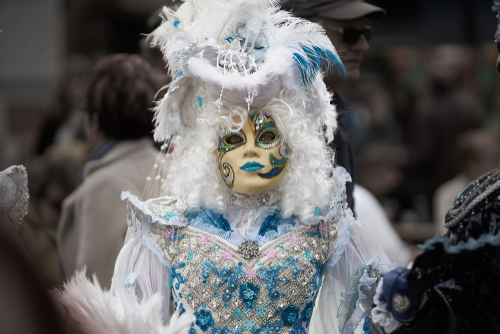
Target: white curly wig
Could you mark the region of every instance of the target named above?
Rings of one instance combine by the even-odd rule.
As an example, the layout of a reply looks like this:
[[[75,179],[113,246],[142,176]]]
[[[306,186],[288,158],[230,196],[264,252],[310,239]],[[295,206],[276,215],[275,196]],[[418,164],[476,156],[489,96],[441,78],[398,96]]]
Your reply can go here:
[[[326,146],[326,141],[331,141],[337,124],[335,106],[330,103],[332,97],[321,78],[332,69],[345,76],[345,69],[332,43],[319,24],[295,17],[288,12],[279,10],[279,0],[186,0],[176,11],[164,7],[162,14],[163,22],[150,36],[151,44],[162,51],[173,79],[166,94],[155,108],[155,139],[159,141],[174,138],[176,148],[172,153],[167,147],[168,163],[154,165],[159,170],[149,179],[161,181],[160,196],[176,196],[187,210],[205,208],[223,213],[231,199],[231,192],[220,175],[217,154],[221,132],[240,130],[250,113],[260,113],[274,118],[280,134],[288,148],[288,166],[283,179],[278,186],[282,196],[280,204],[283,217],[298,216],[303,224],[309,222],[316,207],[323,208],[331,201],[330,189],[333,172],[332,151]],[[152,182],[150,194],[158,192],[158,182]]]
[[[279,96],[260,108],[251,109],[249,113],[260,113],[274,118],[281,136],[288,147],[289,155],[289,163],[283,179],[278,186],[282,196],[280,205],[283,217],[298,216],[304,224],[313,216],[314,208],[327,206],[331,197],[330,189],[333,166],[332,151],[327,145],[321,129],[311,122],[304,108],[290,92],[282,90]],[[169,189],[164,188],[163,193],[178,197],[190,209],[206,208],[222,213],[229,202],[231,190],[226,186],[219,171],[216,152],[219,144],[219,134],[226,129],[238,131],[247,119],[247,110],[240,106],[235,106],[223,101],[221,108],[213,102],[203,109],[203,115],[198,115],[196,124],[192,131],[186,131],[185,136],[177,138],[176,147],[173,153],[170,171],[164,183]]]

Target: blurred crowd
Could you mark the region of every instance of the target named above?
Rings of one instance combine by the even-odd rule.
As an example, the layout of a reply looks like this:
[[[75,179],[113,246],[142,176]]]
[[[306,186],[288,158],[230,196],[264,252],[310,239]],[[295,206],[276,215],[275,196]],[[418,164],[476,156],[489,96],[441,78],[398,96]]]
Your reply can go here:
[[[52,308],[45,308],[49,297],[42,286],[49,289],[58,288],[80,268],[87,266],[89,274],[98,273],[99,281],[107,288],[111,282],[114,264],[126,234],[126,203],[119,198],[122,190],[141,195],[147,183],[146,177],[155,163],[161,143],[153,143],[152,113],[145,113],[164,92],[169,79],[160,50],[150,48],[144,34],[152,31],[161,23],[159,5],[172,5],[172,1],[90,1],[68,0],[64,5],[67,34],[67,47],[43,102],[6,104],[8,93],[0,90],[0,171],[14,164],[27,166],[29,197],[28,211],[18,230],[28,257],[19,255],[0,232],[0,255],[0,267],[12,273],[3,283],[4,289],[19,283],[17,291],[25,293],[18,303],[21,315],[29,305],[45,311],[41,318],[48,322],[57,316]],[[446,214],[461,191],[473,180],[500,165],[500,82],[496,67],[498,51],[493,40],[479,44],[440,44],[417,46],[411,43],[389,43],[369,50],[370,37],[364,32],[352,43],[346,43],[345,50],[337,47],[341,60],[350,48],[361,47],[360,58],[367,52],[367,56],[356,76],[342,83],[328,82],[329,87],[343,103],[338,105],[344,147],[336,147],[350,154],[346,159],[357,186],[348,196],[355,199],[355,213],[381,245],[392,261],[404,267],[414,257],[416,245],[437,233],[446,233],[443,223]],[[80,333],[71,318],[66,325],[71,333]],[[51,328],[50,333],[64,332],[61,328]],[[12,318],[13,326],[23,321]],[[0,79],[0,88],[4,88],[6,83]]]
[[[410,44],[386,47],[370,53],[370,61],[362,66],[361,77],[339,90],[351,109],[343,120],[354,155],[357,183],[377,199],[389,221],[395,224],[415,223],[427,231],[426,236],[444,232],[442,225],[445,213],[451,206],[458,192],[474,179],[499,165],[500,157],[500,83],[495,64],[498,52],[492,40],[477,47],[463,44],[446,44],[423,47],[415,47]],[[71,52],[65,59],[49,102],[43,107],[32,138],[14,159],[8,154],[6,137],[0,134],[0,171],[12,164],[24,164],[28,171],[30,190],[29,210],[21,225],[20,234],[47,287],[59,287],[63,278],[63,265],[58,257],[56,232],[60,222],[63,202],[81,183],[85,176],[84,165],[92,156],[96,142],[92,140],[92,124],[88,124],[87,90],[92,70],[103,54]],[[135,49],[161,77],[161,86],[168,82],[161,54],[147,46],[145,38],[138,39]],[[161,22],[156,11],[142,26],[148,32]],[[153,164],[152,152],[147,159]],[[105,131],[114,132],[113,126]]]
[[[342,91],[352,110],[345,122],[355,157],[359,183],[373,194],[380,202],[390,220],[397,223],[414,222],[435,225],[437,231],[443,232],[442,223],[445,213],[451,206],[456,196],[469,182],[498,165],[500,160],[500,107],[499,103],[500,89],[495,63],[498,52],[492,40],[478,47],[456,44],[417,48],[410,45],[391,46],[378,55],[372,55],[375,59],[364,70],[359,80],[348,86]]]

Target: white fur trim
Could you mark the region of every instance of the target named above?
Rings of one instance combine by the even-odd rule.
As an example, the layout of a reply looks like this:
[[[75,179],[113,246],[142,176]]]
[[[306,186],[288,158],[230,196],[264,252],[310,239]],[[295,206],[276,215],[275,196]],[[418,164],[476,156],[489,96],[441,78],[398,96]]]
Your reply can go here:
[[[86,333],[95,334],[187,334],[192,323],[195,319],[194,315],[186,312],[180,318],[177,313],[172,316],[169,326],[163,323],[164,316],[162,306],[162,297],[159,293],[155,294],[150,298],[139,303],[134,292],[126,290],[124,284],[114,284],[114,295],[110,290],[102,290],[94,274],[92,283],[86,276],[86,269],[84,268],[73,277],[69,282],[65,283],[63,292],[59,297],[62,304],[66,307],[73,318],[80,323],[82,328]]]

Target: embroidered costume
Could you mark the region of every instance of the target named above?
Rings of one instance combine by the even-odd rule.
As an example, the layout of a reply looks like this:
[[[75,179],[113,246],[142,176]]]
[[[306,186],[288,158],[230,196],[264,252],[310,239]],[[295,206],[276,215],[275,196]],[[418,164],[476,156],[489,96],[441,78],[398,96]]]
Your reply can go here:
[[[11,238],[13,242],[20,246],[19,249],[25,252],[24,248],[18,232],[19,227],[23,218],[27,213],[28,202],[29,196],[27,174],[24,166],[12,166],[0,172],[0,227],[1,231]]]
[[[111,292],[100,292],[98,285],[88,282],[81,273],[67,284],[61,300],[81,323],[92,324],[94,331],[208,334],[282,334],[362,333],[374,329],[369,313],[377,281],[391,266],[381,248],[371,240],[362,224],[355,221],[346,201],[346,183],[352,180],[342,167],[333,167],[333,153],[325,144],[333,139],[336,122],[335,108],[322,80],[322,72],[335,69],[341,74],[345,71],[333,46],[318,24],[294,17],[276,7],[277,1],[268,0],[238,1],[191,0],[185,2],[175,11],[165,8],[163,12],[164,22],[151,36],[152,43],[163,51],[173,79],[164,98],[157,104],[155,138],[166,142],[154,167],[143,200],[125,191],[121,199],[128,199],[128,232],[125,244],[116,262]],[[104,309],[112,315],[104,319],[97,309]],[[140,326],[155,323],[145,330]],[[169,327],[161,325],[162,316]]]
[[[153,252],[162,266],[171,269],[166,271],[164,280],[171,288],[163,293],[172,298],[176,309],[194,313],[196,317],[194,328],[201,332],[218,333],[307,333],[316,299],[323,282],[324,272],[332,272],[328,279],[328,283],[343,277],[336,277],[332,270],[347,253],[365,248],[362,238],[366,238],[364,228],[355,225],[352,213],[347,207],[345,195],[345,184],[350,178],[343,168],[338,167],[337,196],[326,210],[316,209],[313,225],[303,225],[296,217],[282,218],[276,205],[262,206],[243,237],[236,230],[237,220],[230,224],[231,218],[205,209],[197,212],[184,211],[176,206],[175,199],[164,197],[141,202],[134,196],[124,192],[123,197],[129,199],[129,225],[136,237],[129,242],[130,249],[119,257],[131,257]],[[334,271],[350,277],[350,282],[342,282],[345,288],[344,295],[345,300],[339,320],[333,322],[350,332],[367,315],[361,306],[365,297],[369,303],[370,293],[380,276],[379,270],[380,259],[373,258],[367,261],[351,263],[352,271]],[[143,273],[137,273],[142,263],[130,261],[122,274],[128,287],[139,290],[138,298],[143,297],[143,282],[138,289],[136,282]],[[236,203],[229,211],[241,209]],[[387,262],[382,267],[383,273],[387,268]],[[360,261],[364,254],[357,254]]]
[[[426,241],[421,248],[422,252],[415,260],[411,269],[398,268],[387,273],[379,285],[375,299],[376,307],[371,311],[374,322],[387,333],[466,333],[489,332],[496,333],[500,331],[500,318],[497,311],[500,306],[500,291],[498,287],[498,281],[500,277],[500,235],[498,231],[500,227],[500,167],[471,182],[458,196],[452,208],[448,211],[444,223],[449,232],[443,237],[437,236]]]

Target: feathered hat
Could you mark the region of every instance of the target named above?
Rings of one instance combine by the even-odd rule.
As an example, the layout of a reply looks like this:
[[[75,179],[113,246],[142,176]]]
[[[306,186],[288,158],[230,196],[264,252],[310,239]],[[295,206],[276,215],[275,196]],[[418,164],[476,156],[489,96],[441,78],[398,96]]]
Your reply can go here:
[[[246,109],[262,107],[273,99],[284,89],[291,93],[306,111],[315,126],[327,128],[326,137],[331,142],[336,125],[336,109],[331,103],[331,96],[322,80],[322,75],[335,67],[339,70],[339,75],[345,75],[345,70],[334,47],[319,24],[295,17],[288,12],[279,10],[278,0],[187,0],[175,11],[164,6],[162,14],[163,22],[151,35],[152,46],[160,48],[168,65],[172,81],[165,96],[155,107],[156,129],[154,135],[156,140],[162,141],[173,135],[180,134],[188,128],[193,127],[205,108],[212,103],[221,107],[223,100]]]

